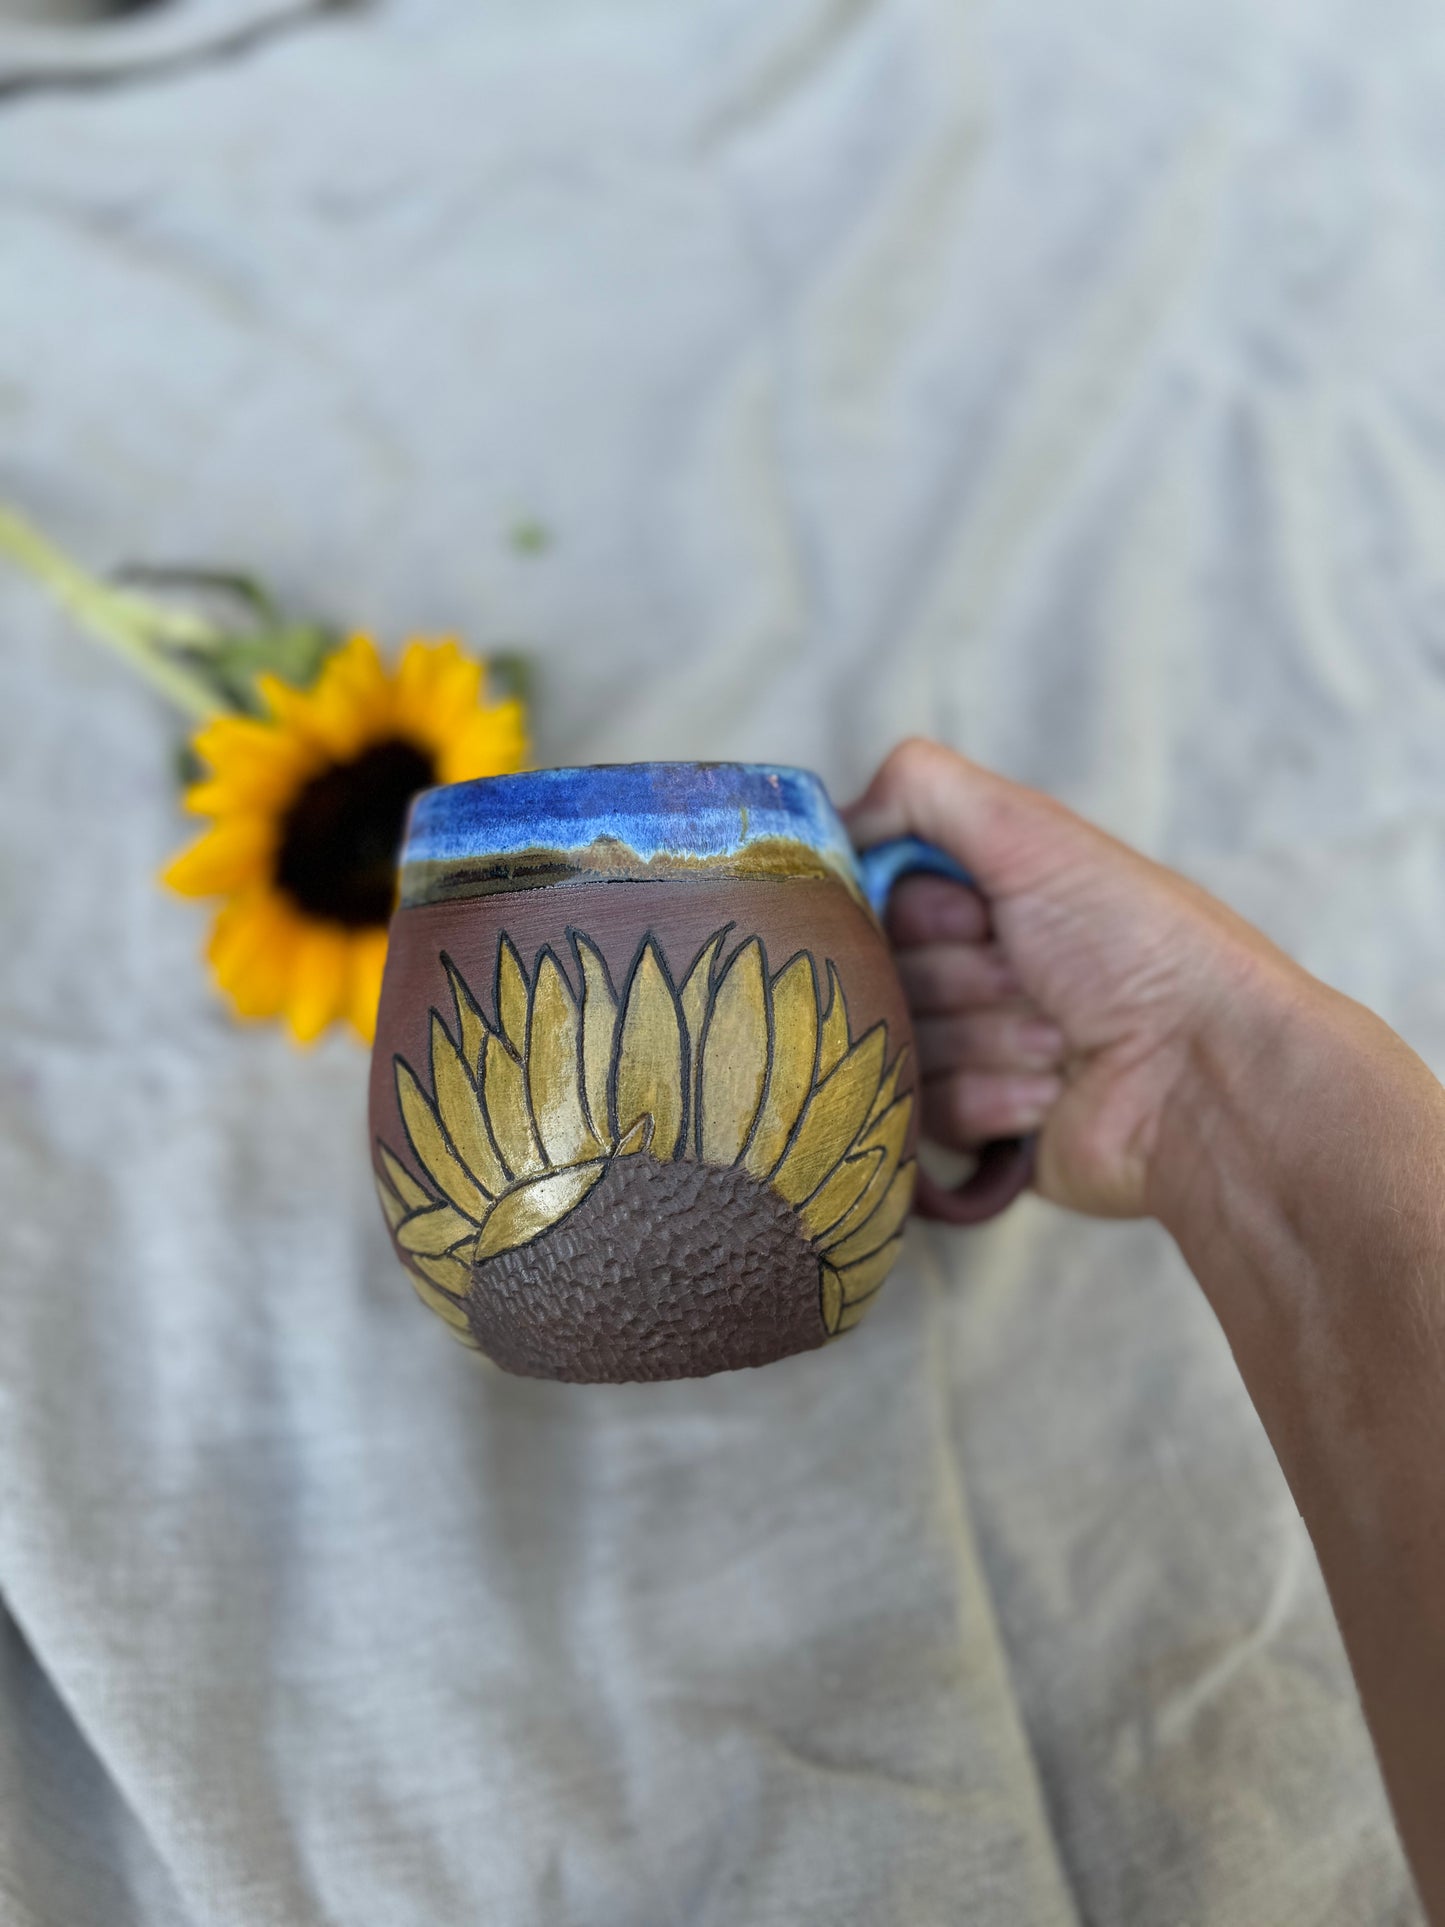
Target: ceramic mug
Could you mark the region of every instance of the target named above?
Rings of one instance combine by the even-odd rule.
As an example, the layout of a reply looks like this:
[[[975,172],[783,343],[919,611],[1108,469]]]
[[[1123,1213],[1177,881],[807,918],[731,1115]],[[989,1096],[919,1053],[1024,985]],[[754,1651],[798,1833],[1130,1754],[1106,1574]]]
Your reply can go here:
[[[574,1381],[669,1379],[764,1363],[840,1336],[860,1320],[894,1263],[917,1187],[922,1209],[966,1223],[994,1215],[1029,1181],[1030,1145],[1011,1140],[989,1148],[963,1189],[951,1193],[916,1177],[916,1072],[907,1006],[879,919],[894,881],[915,869],[968,879],[948,856],[911,838],[856,853],[819,779],[805,770],[738,764],[642,764],[538,771],[427,790],[411,806],[380,1005],[370,1096],[377,1185],[396,1249],[420,1297],[463,1340],[511,1372]]]

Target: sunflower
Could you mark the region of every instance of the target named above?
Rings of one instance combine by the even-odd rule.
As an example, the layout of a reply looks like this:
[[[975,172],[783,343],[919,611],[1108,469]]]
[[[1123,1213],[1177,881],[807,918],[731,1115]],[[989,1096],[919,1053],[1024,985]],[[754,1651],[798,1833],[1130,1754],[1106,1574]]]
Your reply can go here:
[[[368,1043],[373,1034],[396,878],[396,861],[409,800],[421,788],[520,769],[526,750],[522,702],[513,698],[488,706],[481,701],[483,667],[451,642],[410,641],[393,672],[385,668],[370,638],[358,634],[331,654],[309,691],[264,674],[256,683],[264,714],[218,716],[194,735],[193,747],[210,774],[186,792],[187,809],[214,819],[208,831],[165,870],[163,881],[182,895],[225,898],[211,930],[206,954],[217,982],[240,1016],[283,1016],[297,1042],[310,1042],[334,1019],[346,1018]]]
[[[418,1295],[463,1340],[515,1369],[562,1376],[659,1377],[757,1361],[720,1329],[731,1319],[743,1334],[791,1291],[800,1319],[785,1350],[842,1334],[860,1319],[896,1259],[915,1181],[908,1147],[914,1099],[897,1093],[907,1048],[888,1062],[885,1024],[854,1038],[837,969],[826,964],[827,1004],[822,1006],[818,965],[802,951],[774,973],[756,935],[725,952],[727,930],[712,935],[677,988],[656,940],[643,940],[619,995],[595,943],[570,931],[572,974],[549,946],[539,951],[530,980],[510,939],[500,939],[490,1020],[450,959],[451,1023],[431,1012],[428,1086],[402,1057],[393,1063],[399,1115],[421,1182],[394,1146],[378,1143],[381,1203]],[[653,1354],[639,1351],[640,1277],[661,1276],[671,1292],[686,1269],[711,1272],[681,1334],[664,1332]]]

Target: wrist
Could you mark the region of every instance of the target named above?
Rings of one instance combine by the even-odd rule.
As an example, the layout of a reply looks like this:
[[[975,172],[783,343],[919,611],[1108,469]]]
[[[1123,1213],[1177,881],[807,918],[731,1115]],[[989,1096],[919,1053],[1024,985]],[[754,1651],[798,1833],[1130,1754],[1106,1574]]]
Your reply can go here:
[[[1283,959],[1268,954],[1244,960],[1231,995],[1193,1037],[1161,1126],[1151,1173],[1151,1209],[1175,1238],[1215,1310],[1292,1484],[1365,1433],[1380,1440],[1420,1402],[1439,1406],[1439,1346],[1445,1349],[1445,1245],[1441,1228],[1445,1181],[1445,1092],[1420,1059],[1376,1016]]]

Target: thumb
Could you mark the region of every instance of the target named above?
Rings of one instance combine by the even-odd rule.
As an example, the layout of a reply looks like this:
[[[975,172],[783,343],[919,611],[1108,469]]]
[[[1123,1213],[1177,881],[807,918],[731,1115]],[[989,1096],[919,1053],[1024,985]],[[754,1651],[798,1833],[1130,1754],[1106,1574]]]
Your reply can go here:
[[[906,740],[889,754],[860,798],[841,813],[856,845],[861,848],[910,833],[938,846],[968,869],[987,898],[1001,898],[1039,885],[1071,861],[1079,839],[1098,835],[1054,799],[986,769],[945,746],[920,737]]]

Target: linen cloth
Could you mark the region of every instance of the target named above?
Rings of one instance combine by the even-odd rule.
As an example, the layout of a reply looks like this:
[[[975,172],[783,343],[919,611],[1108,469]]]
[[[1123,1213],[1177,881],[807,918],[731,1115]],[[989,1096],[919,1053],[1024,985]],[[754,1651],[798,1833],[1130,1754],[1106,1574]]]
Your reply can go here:
[[[846,796],[901,733],[924,730],[1057,795],[1212,887],[1445,1064],[1445,254],[1445,39],[1424,3],[1066,0],[382,1],[313,15],[153,71],[107,28],[0,101],[0,489],[94,562],[227,560],[384,639],[447,630],[533,655],[540,761],[710,756],[808,763]],[[561,1388],[488,1374],[417,1307],[387,1248],[368,1177],[363,1053],[339,1035],[306,1057],[224,1016],[195,961],[204,918],[152,882],[186,831],[167,781],[171,719],[25,585],[0,579],[0,1215],[0,1918],[6,1927],[781,1927],[782,1923],[1291,1927],[1418,1920],[1314,1557],[1217,1326],[1160,1230],[1068,1220],[1033,1199],[968,1235],[919,1226],[879,1308],[847,1343],[757,1372],[653,1388]]]

